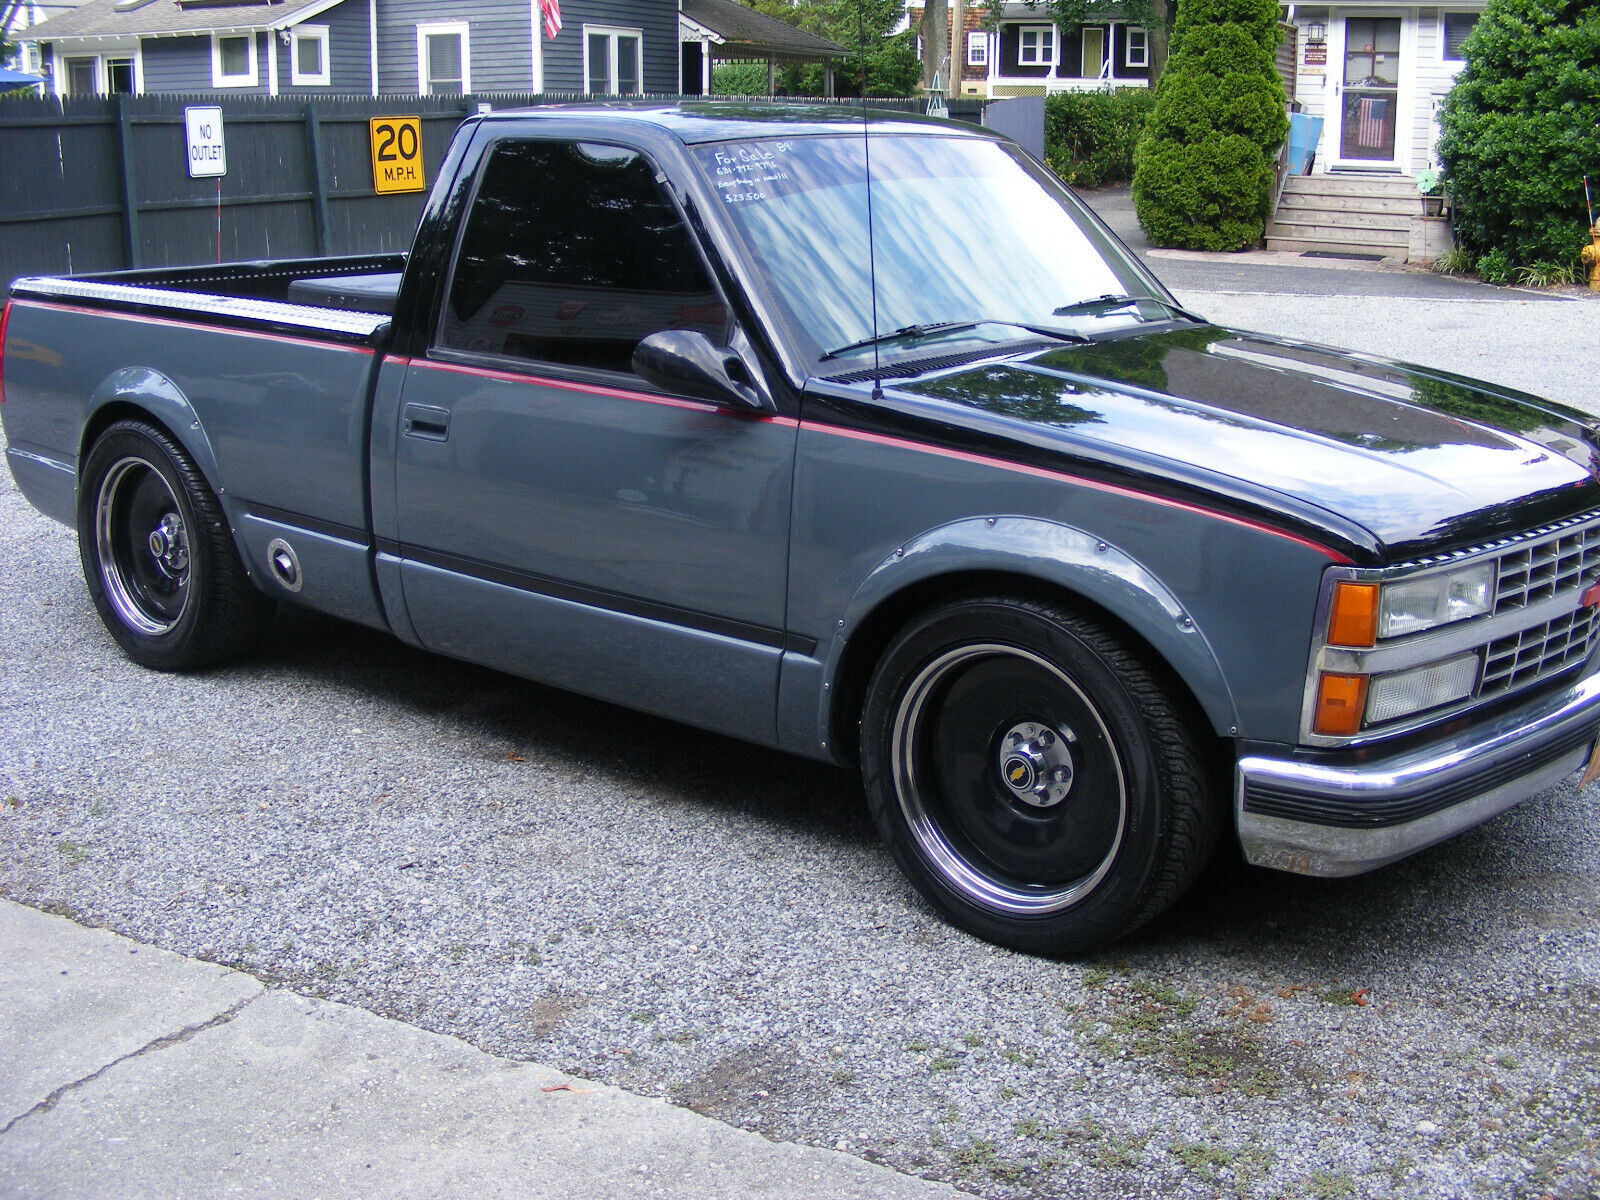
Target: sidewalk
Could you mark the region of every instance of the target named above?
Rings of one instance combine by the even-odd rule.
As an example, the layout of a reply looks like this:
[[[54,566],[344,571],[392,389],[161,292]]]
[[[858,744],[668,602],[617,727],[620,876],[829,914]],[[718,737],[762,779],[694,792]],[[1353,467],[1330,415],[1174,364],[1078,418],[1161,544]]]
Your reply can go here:
[[[845,1154],[765,1139],[681,1108],[568,1076],[549,1066],[496,1058],[461,1042],[346,1006],[264,986],[252,977],[0,900],[0,1195],[7,1197],[286,1197],[559,1197],[563,1200],[625,1200],[633,1197],[906,1200],[954,1200],[965,1192],[908,1177]]]

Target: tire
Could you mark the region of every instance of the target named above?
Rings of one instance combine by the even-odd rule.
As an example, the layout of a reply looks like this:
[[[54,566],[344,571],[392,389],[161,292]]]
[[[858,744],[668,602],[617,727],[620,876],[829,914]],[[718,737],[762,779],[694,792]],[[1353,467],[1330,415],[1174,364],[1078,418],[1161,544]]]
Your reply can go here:
[[[124,420],[107,427],[85,458],[78,499],[78,528],[80,555],[90,596],[107,630],[131,659],[147,667],[175,672],[209,666],[238,654],[256,642],[272,618],[273,602],[252,585],[234,547],[227,520],[216,498],[192,460],[166,432],[144,421]]]
[[[1085,952],[1125,935],[1166,909],[1200,873],[1216,844],[1220,823],[1199,740],[1155,670],[1099,623],[1063,607],[999,596],[955,602],[929,612],[906,628],[884,653],[868,686],[862,717],[862,770],[873,819],[899,865],[921,894],[952,923],[986,940],[1030,953],[1061,955]]]

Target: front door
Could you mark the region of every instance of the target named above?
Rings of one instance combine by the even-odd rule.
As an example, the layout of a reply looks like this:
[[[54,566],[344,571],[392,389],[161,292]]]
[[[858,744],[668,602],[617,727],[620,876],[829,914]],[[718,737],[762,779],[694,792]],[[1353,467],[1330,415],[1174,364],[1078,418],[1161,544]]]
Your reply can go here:
[[[728,338],[732,319],[692,237],[646,156],[617,145],[507,138],[488,150],[426,357],[412,358],[407,370],[396,455],[396,508],[406,605],[420,641],[434,650],[745,737],[770,738],[784,619],[789,490],[797,434],[795,424],[661,392],[632,371],[632,351],[641,338],[662,329],[698,330],[720,345]]]
[[[1339,107],[1338,160],[1344,164],[1382,168],[1397,166],[1399,149],[1402,24],[1401,18],[1373,17],[1345,17]]]
[[[1106,51],[1104,27],[1084,26],[1082,33],[1081,78],[1098,79],[1105,65]]]

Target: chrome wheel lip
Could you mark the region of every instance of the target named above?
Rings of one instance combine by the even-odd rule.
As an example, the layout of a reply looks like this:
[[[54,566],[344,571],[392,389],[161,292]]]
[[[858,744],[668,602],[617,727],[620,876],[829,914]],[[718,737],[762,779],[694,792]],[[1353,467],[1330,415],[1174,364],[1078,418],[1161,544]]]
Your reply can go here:
[[[116,460],[103,475],[96,499],[94,530],[100,577],[109,600],[118,617],[127,627],[144,636],[156,637],[170,632],[180,621],[189,604],[188,559],[185,550],[180,579],[175,574],[173,551],[169,546],[165,557],[154,552],[154,530],[147,531],[137,539],[139,552],[148,553],[159,571],[173,580],[181,590],[182,597],[178,614],[170,619],[152,613],[138,598],[136,584],[128,578],[115,530],[117,507],[130,483],[130,476],[143,469],[159,481],[171,504],[170,516],[176,516],[176,533],[186,547],[187,539],[177,498],[165,477],[146,459],[131,455]],[[158,527],[169,539],[174,528],[164,519]]]
[[[1069,676],[1044,657],[1016,646],[999,643],[976,643],[948,650],[921,667],[906,688],[896,712],[891,733],[891,769],[900,809],[918,849],[936,873],[970,902],[1008,916],[1035,917],[1052,915],[1073,907],[1098,886],[1110,870],[1122,846],[1128,818],[1128,798],[1125,772],[1115,742],[1098,708]],[[1073,692],[1093,718],[1108,747],[1116,778],[1117,819],[1115,832],[1106,854],[1090,873],[1063,887],[1020,887],[979,868],[958,850],[923,802],[917,778],[917,741],[929,701],[943,681],[956,668],[986,657],[1010,657],[1024,660],[1043,670]]]

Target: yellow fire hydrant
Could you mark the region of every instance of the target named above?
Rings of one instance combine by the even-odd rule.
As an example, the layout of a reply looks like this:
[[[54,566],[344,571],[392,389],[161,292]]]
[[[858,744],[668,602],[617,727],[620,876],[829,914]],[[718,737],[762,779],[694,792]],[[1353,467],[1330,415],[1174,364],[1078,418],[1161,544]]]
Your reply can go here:
[[[1584,271],[1588,276],[1589,287],[1600,292],[1600,223],[1595,223],[1590,230],[1591,244],[1582,248],[1580,256]]]

